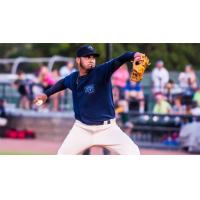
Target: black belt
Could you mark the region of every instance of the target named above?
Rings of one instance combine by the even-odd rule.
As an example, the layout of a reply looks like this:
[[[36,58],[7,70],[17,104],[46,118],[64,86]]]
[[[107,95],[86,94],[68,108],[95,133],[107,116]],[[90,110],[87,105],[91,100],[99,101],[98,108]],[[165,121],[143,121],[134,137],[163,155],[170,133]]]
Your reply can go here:
[[[111,124],[111,120],[107,120],[105,121],[101,121],[97,122],[87,123],[88,126],[89,125],[102,125]],[[82,122],[82,123],[87,124],[83,122]]]
[[[111,120],[106,120],[108,121],[103,121],[101,125],[107,124],[111,124]]]

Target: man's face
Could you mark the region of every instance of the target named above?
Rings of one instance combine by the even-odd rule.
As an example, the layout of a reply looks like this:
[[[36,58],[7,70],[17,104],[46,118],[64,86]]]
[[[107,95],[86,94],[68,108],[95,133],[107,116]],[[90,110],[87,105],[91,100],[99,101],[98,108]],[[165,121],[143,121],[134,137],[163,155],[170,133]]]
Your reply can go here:
[[[160,69],[164,67],[164,63],[161,61],[159,61],[156,63],[156,67],[159,69]]]
[[[157,94],[155,97],[155,98],[157,102],[161,102],[163,100],[163,96],[161,94]]]
[[[74,63],[70,61],[67,63],[67,68],[70,70],[72,70],[74,66]]]
[[[187,65],[185,68],[185,72],[188,73],[192,71],[192,69],[190,65]]]
[[[96,58],[92,55],[85,57],[78,57],[76,60],[79,68],[80,67],[84,69],[88,70],[95,67],[96,63]]]

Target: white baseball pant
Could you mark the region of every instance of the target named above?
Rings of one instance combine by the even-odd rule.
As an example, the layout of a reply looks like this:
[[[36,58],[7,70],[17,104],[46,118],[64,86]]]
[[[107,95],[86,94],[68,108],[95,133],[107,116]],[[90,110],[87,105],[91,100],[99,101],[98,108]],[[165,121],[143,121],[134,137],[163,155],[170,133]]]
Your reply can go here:
[[[110,124],[100,125],[87,125],[77,120],[75,122],[72,128],[59,149],[57,154],[64,154],[75,155],[80,154],[85,150],[93,146],[101,146],[106,148],[109,150],[115,151],[117,154],[124,155],[139,155],[140,153],[138,146],[122,131],[116,123],[114,119],[112,119]]]

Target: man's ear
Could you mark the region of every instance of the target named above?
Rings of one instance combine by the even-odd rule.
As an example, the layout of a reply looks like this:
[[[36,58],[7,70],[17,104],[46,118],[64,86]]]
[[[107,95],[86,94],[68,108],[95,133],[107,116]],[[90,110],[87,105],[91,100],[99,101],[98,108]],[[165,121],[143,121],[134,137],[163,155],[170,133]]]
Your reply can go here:
[[[80,66],[80,58],[78,57],[76,57],[76,60],[77,66]]]

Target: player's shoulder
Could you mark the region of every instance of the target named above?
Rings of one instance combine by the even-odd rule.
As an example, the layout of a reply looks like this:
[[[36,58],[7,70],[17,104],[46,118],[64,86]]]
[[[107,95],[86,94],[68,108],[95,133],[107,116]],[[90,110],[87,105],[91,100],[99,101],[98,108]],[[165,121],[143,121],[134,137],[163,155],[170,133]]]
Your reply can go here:
[[[65,79],[73,79],[77,77],[79,72],[77,71],[75,71],[65,77]]]
[[[95,71],[99,72],[106,69],[109,64],[109,62],[104,62],[104,63],[96,65],[95,70]]]

